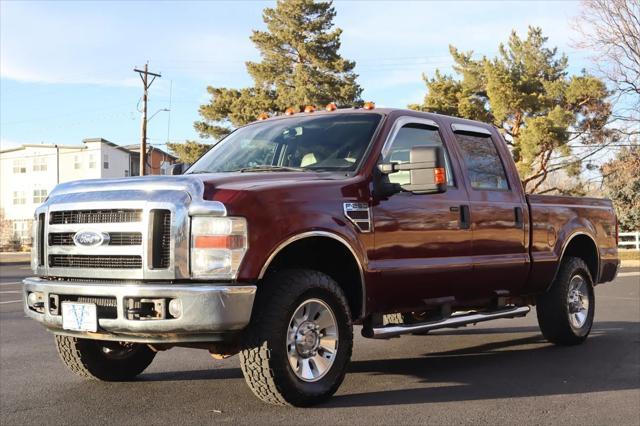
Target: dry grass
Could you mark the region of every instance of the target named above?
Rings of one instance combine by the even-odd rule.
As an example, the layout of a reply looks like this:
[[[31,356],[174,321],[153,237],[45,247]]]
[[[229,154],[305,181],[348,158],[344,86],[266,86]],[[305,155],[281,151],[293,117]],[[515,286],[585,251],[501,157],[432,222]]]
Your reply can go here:
[[[619,249],[619,258],[622,260],[633,260],[640,261],[640,250]]]

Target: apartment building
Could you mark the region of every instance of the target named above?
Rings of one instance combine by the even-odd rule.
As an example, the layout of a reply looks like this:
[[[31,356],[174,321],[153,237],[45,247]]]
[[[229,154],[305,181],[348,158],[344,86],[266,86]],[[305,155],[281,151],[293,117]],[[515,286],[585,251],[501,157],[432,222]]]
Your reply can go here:
[[[0,151],[0,248],[19,240],[21,244],[30,244],[33,213],[36,207],[44,201],[56,184],[75,180],[125,177],[139,175],[139,153],[131,150],[102,138],[83,139],[82,145],[61,145],[29,144]],[[155,148],[160,153],[156,153],[156,157],[164,153],[165,162],[154,163],[152,158],[150,163],[158,166],[146,168],[148,174],[164,174],[171,163],[175,162],[176,158]]]

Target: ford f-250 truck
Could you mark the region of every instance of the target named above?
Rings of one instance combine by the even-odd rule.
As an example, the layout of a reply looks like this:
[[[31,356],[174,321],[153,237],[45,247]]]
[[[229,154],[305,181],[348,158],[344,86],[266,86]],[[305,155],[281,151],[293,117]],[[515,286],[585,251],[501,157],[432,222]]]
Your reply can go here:
[[[70,182],[57,186],[35,214],[33,262],[34,277],[24,279],[24,311],[52,331],[62,361],[70,370],[85,377],[111,381],[131,380],[150,364],[157,352],[179,346],[207,349],[216,358],[237,354],[248,385],[258,398],[268,403],[307,406],[329,398],[341,384],[352,353],[353,324],[362,324],[362,336],[377,339],[526,315],[535,304],[542,335],[553,344],[574,345],[586,340],[594,319],[594,285],[613,280],[618,270],[616,217],[609,200],[525,194],[509,150],[497,129],[486,124],[430,113],[368,107],[288,114],[254,122],[231,133],[181,175]]]

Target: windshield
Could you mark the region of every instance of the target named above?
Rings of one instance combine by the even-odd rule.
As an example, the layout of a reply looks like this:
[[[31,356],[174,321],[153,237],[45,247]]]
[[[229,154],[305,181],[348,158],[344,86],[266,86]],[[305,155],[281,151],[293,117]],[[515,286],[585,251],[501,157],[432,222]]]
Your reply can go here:
[[[354,171],[362,158],[381,118],[380,114],[342,114],[313,116],[304,116],[253,124],[239,129],[224,139],[194,164],[188,173],[247,171],[276,171],[299,170],[305,171],[318,170]]]

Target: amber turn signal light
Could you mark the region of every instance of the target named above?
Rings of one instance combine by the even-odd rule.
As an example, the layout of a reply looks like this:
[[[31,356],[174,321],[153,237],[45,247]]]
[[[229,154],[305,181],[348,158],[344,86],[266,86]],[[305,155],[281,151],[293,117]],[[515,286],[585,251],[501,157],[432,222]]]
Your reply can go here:
[[[337,110],[337,105],[334,103],[328,103],[325,109],[330,112]]]
[[[295,114],[295,112],[293,108],[287,108],[285,111],[285,115],[290,116]]]
[[[265,120],[269,118],[269,116],[266,112],[262,112],[264,113],[260,113],[257,117],[257,120],[261,120],[259,121]]]
[[[367,110],[373,110],[375,107],[375,103],[373,102],[365,102],[363,106],[364,109]]]
[[[227,249],[232,250],[244,247],[244,235],[220,235],[212,236],[209,235],[205,236],[195,236],[193,247],[199,249]]]
[[[309,105],[305,107],[304,110],[305,113],[312,113],[316,111],[316,107],[313,105]]]
[[[444,168],[435,168],[434,171],[434,183],[438,185],[445,184],[446,182],[446,173]]]

